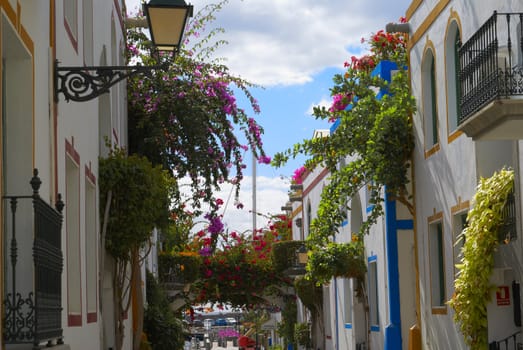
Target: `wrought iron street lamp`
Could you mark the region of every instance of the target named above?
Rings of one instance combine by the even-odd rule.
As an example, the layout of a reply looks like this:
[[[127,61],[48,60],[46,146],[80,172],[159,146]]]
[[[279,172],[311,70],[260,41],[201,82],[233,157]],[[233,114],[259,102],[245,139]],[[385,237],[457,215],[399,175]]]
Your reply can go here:
[[[111,87],[121,81],[137,74],[147,74],[155,70],[167,69],[166,65],[145,66],[141,65],[127,66],[90,66],[70,67],[60,66],[56,60],[54,70],[55,101],[58,101],[58,96],[61,92],[67,101],[74,101],[79,102],[88,101],[108,92]],[[186,4],[184,0],[152,0],[144,6],[153,46],[160,51],[170,51],[175,52],[180,46],[187,20],[193,14],[193,6]]]
[[[145,12],[149,26],[152,41],[158,50],[163,51],[173,51],[178,49],[181,43],[185,26],[188,18],[192,16],[193,9],[192,5],[187,5],[184,0],[151,0],[149,3],[144,5]]]
[[[308,252],[304,242],[294,253],[293,260],[293,265],[287,268],[284,272],[286,275],[292,278],[304,275],[306,272],[306,267],[308,260]]]

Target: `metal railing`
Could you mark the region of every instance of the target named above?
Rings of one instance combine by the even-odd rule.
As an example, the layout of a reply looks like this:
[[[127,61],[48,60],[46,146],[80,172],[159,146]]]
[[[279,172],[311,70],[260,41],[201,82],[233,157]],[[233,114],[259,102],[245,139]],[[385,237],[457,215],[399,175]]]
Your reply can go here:
[[[508,195],[508,197],[503,209],[502,213],[503,223],[499,229],[498,236],[499,241],[507,243],[517,238],[516,213],[516,208],[515,193],[513,189]]]
[[[492,342],[489,345],[489,350],[521,350],[523,349],[523,345],[522,344],[519,340],[521,332],[517,332],[501,340]]]
[[[47,346],[63,343],[63,332],[61,322],[61,276],[63,268],[63,257],[61,247],[62,212],[64,205],[59,194],[55,209],[39,197],[39,190],[41,183],[37,169],[34,169],[33,176],[30,182],[33,190],[33,195],[7,195],[2,198],[9,201],[10,215],[9,227],[10,227],[9,265],[6,272],[8,276],[8,285],[3,302],[5,311],[3,327],[4,339],[6,344],[32,343],[36,350],[42,342],[47,342]],[[34,220],[33,225],[34,232],[20,232],[24,237],[34,237],[32,245],[33,267],[33,274],[32,289],[22,291],[17,287],[30,277],[17,275],[17,263],[28,265],[27,261],[19,261],[19,249],[24,253],[30,252],[31,247],[22,245],[17,230],[17,208],[20,200],[32,199],[33,212],[31,216],[20,220]]]
[[[496,99],[519,95],[523,95],[523,68],[521,64],[523,51],[523,13],[495,13],[488,19],[468,41],[461,46],[458,53],[459,57],[459,88],[460,114],[458,118],[458,124],[462,123],[486,105]]]

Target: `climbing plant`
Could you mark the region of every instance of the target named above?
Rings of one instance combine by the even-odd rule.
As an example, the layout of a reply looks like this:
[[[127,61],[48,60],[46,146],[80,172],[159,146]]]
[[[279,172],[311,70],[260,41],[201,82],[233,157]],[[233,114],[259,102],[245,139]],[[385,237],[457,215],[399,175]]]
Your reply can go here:
[[[474,199],[473,206],[467,217],[467,226],[460,235],[460,239],[465,240],[462,249],[462,260],[457,266],[459,272],[455,281],[455,291],[453,297],[448,303],[455,310],[454,319],[459,325],[466,342],[472,350],[482,350],[487,349],[488,342],[487,329],[487,305],[490,300],[493,287],[490,278],[494,263],[494,254],[500,242],[498,232],[504,221],[502,213],[508,197],[514,186],[514,171],[503,169],[488,178],[481,178]]]
[[[406,188],[409,181],[408,170],[414,145],[412,130],[411,116],[415,110],[415,101],[410,92],[407,63],[406,37],[400,33],[391,34],[380,30],[365,41],[369,46],[369,53],[358,58],[353,56],[345,65],[345,71],[334,76],[331,91],[333,101],[330,107],[314,107],[314,117],[334,124],[334,131],[327,137],[321,137],[305,140],[282,152],[275,155],[272,164],[278,166],[284,164],[287,160],[300,154],[308,156],[305,168],[311,170],[317,167],[327,168],[330,174],[327,183],[322,191],[316,218],[312,221],[307,239],[310,257],[307,268],[310,275],[320,276],[319,281],[324,283],[336,276],[343,276],[341,272],[335,272],[340,257],[350,257],[345,262],[358,267],[356,271],[359,277],[364,273],[363,246],[363,237],[383,213],[384,191],[414,211]],[[354,234],[355,240],[341,244],[332,242],[350,207],[350,201],[365,185],[368,189],[370,211],[359,232]],[[375,73],[378,64],[387,65],[394,71],[390,80]]]
[[[169,215],[170,191],[173,181],[160,167],[154,167],[146,158],[133,155],[129,157],[124,149],[114,148],[107,157],[99,160],[99,183],[100,193],[102,225],[105,248],[114,260],[114,266],[113,282],[115,301],[115,332],[117,340],[117,350],[123,346],[124,326],[124,315],[129,309],[131,301],[130,292],[134,284],[140,284],[140,270],[141,252],[148,242],[154,227],[166,227]]]
[[[339,243],[329,242],[323,247],[311,250],[309,256],[307,270],[309,277],[314,279],[317,283],[322,284],[329,283],[333,277],[351,278],[355,278],[361,282],[364,278],[366,270],[366,265],[364,255],[363,245],[354,243]]]
[[[319,317],[322,309],[323,301],[323,287],[319,285],[314,280],[305,278],[304,276],[298,276],[294,281],[294,287],[297,295],[300,299],[303,304],[311,313],[315,317]]]
[[[254,154],[260,163],[267,163],[271,161],[263,151],[261,137],[263,130],[252,115],[259,114],[259,105],[249,91],[253,84],[231,73],[221,60],[212,58],[217,47],[227,43],[216,38],[224,29],[218,28],[205,32],[206,25],[211,27],[216,15],[228,1],[223,1],[205,6],[194,16],[186,30],[183,46],[174,58],[170,55],[154,54],[149,38],[138,28],[129,29],[127,33],[129,61],[137,61],[149,65],[160,64],[166,67],[165,71],[157,71],[147,76],[136,76],[128,80],[129,152],[145,156],[154,164],[159,164],[178,178],[187,177],[190,190],[190,203],[197,211],[203,202],[212,205],[213,194],[225,182],[233,183],[238,198],[240,184],[245,166],[243,157],[246,152]],[[250,105],[247,110],[238,105],[236,94],[243,94]],[[182,203],[181,192],[176,192],[176,201]]]

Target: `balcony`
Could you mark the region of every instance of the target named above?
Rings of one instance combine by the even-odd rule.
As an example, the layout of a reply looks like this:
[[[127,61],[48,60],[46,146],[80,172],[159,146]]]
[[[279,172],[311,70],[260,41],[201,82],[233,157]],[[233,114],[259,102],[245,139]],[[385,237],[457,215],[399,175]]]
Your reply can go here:
[[[4,217],[5,227],[6,244],[4,273],[5,277],[3,328],[4,341],[8,348],[25,349],[39,349],[42,343],[49,347],[63,344],[61,307],[62,297],[61,277],[63,269],[63,257],[61,246],[62,209],[64,205],[60,198],[56,204],[56,210],[39,197],[39,188],[41,183],[36,168],[30,183],[34,192],[29,195],[9,195],[2,197],[6,203],[6,210],[9,214]]]
[[[523,139],[523,36],[522,27],[523,13],[499,13],[495,12],[459,50],[459,78],[460,88],[458,120],[458,129],[476,140],[506,140]]]
[[[159,273],[159,282],[165,289],[172,309],[177,310],[186,304],[186,299],[189,295],[191,284],[197,280],[200,275],[199,271],[202,262],[201,257],[197,254],[188,253],[186,254],[181,252],[171,253],[161,252],[158,257]]]

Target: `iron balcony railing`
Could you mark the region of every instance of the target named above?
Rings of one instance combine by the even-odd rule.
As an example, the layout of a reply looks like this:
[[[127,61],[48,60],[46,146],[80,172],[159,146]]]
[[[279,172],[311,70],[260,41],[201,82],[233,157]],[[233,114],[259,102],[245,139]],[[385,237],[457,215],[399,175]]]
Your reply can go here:
[[[523,94],[523,13],[500,13],[496,12],[489,18],[469,40],[460,47],[458,52],[459,60],[458,74],[459,78],[459,99],[460,103],[458,123],[461,124],[476,112],[494,100]]]
[[[3,301],[4,307],[3,331],[5,344],[11,344],[32,343],[34,349],[40,349],[40,343],[47,342],[47,346],[63,343],[63,332],[61,322],[61,278],[63,267],[63,257],[61,247],[62,212],[64,205],[59,194],[55,209],[40,198],[39,193],[41,182],[36,168],[30,183],[33,189],[33,195],[10,195],[2,197],[9,202],[10,214],[10,219],[6,220],[9,233],[5,235],[10,242],[8,249],[9,260],[5,272],[7,278]],[[23,261],[22,257],[31,255],[31,247],[33,262],[33,280],[28,282],[27,274],[20,275],[19,271],[20,267],[29,265],[29,261]],[[21,213],[22,217],[17,217],[17,209],[23,200],[32,199],[33,209],[32,215],[27,218],[27,213]],[[17,231],[19,225],[23,227],[32,227],[35,232]],[[33,220],[33,225],[23,225],[26,220]],[[24,243],[32,241],[32,246]]]
[[[523,350],[523,345],[520,341],[521,332],[517,332],[501,340],[492,342],[489,345],[489,350]]]
[[[503,223],[499,229],[498,236],[499,241],[507,243],[517,238],[516,212],[516,208],[515,193],[513,189],[508,195],[508,197],[502,211]]]

